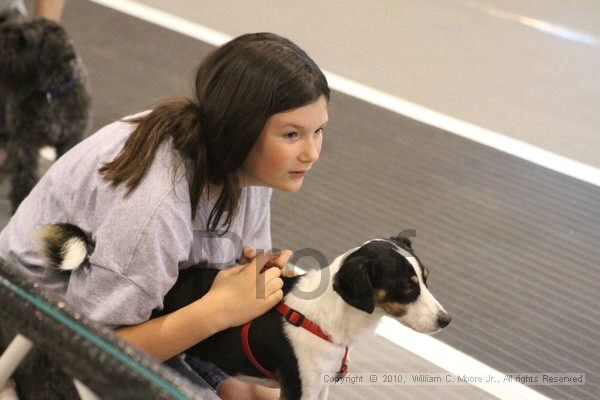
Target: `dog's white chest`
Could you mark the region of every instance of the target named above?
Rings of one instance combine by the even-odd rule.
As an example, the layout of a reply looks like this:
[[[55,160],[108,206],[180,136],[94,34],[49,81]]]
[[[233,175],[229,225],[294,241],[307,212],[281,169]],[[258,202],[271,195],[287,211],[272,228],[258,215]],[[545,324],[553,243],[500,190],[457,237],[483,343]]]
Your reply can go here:
[[[345,352],[345,347],[334,344],[327,341],[302,328],[289,324],[284,327],[286,335],[290,341],[298,359],[298,366],[302,382],[303,388],[310,386],[322,386],[324,383],[323,375],[327,374],[331,376],[335,375],[341,368]]]

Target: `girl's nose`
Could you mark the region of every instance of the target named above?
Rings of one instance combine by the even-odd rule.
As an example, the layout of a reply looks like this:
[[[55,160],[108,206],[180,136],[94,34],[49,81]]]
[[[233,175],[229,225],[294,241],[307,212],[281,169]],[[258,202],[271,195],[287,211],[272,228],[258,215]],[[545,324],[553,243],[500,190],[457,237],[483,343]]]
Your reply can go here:
[[[306,141],[300,158],[302,162],[313,163],[318,160],[320,154],[321,146],[321,141],[320,137],[318,138],[312,138]]]

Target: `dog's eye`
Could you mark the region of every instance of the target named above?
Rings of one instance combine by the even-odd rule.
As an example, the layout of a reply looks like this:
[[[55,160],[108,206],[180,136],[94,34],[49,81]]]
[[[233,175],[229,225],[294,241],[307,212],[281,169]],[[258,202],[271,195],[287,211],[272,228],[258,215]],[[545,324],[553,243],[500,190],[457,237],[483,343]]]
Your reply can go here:
[[[405,287],[400,296],[402,302],[410,302],[415,300],[419,296],[420,292],[420,286],[416,285],[412,286],[412,285],[409,287]]]

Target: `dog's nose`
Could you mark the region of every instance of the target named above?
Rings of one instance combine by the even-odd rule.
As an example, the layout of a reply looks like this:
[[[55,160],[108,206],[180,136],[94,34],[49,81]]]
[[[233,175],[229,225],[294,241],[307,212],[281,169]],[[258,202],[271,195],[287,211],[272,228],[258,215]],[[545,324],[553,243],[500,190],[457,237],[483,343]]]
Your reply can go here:
[[[438,313],[437,320],[437,322],[440,328],[444,328],[445,327],[449,324],[451,320],[451,316],[445,312],[441,311],[443,312]]]

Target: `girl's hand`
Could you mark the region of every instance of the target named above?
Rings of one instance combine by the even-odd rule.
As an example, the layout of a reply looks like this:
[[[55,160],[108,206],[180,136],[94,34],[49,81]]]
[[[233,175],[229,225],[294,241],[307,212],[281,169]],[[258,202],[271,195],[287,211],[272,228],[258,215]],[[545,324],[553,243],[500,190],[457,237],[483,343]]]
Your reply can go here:
[[[263,274],[259,273],[270,257],[260,252],[252,262],[231,267],[223,270],[218,273],[208,293],[204,296],[205,300],[210,301],[218,311],[218,315],[222,317],[219,321],[214,321],[223,329],[241,325],[263,314],[277,304],[283,297],[281,273],[281,269],[277,267],[268,268]]]
[[[240,258],[240,264],[246,264],[251,262],[256,256],[256,251],[253,247],[249,246],[244,246],[243,249],[242,254]]]
[[[291,270],[285,268],[293,256],[293,252],[290,250],[283,250],[279,253],[276,253],[271,255],[266,264],[269,267],[277,267],[281,269],[284,276],[289,277],[298,275]],[[240,264],[248,263],[253,260],[256,256],[256,251],[253,247],[249,246],[244,246],[241,258],[239,259],[241,260]]]

